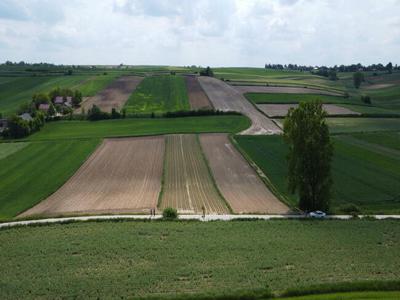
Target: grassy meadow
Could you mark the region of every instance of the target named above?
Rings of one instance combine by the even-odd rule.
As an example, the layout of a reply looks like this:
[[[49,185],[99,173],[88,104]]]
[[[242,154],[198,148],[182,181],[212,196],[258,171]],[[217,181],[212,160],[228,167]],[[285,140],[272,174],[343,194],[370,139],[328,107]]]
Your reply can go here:
[[[236,133],[250,127],[250,120],[246,117],[238,115],[223,115],[221,116],[191,117],[179,118],[158,118],[152,119],[132,118],[116,120],[90,121],[63,121],[47,123],[40,131],[27,138],[30,140],[46,140],[69,139],[95,138],[131,136],[152,135],[175,133],[221,132]]]
[[[311,101],[319,100],[325,103],[330,103],[334,104],[339,103],[355,103],[354,99],[350,99],[342,97],[326,95],[310,94],[299,94],[277,93],[246,93],[245,96],[247,99],[256,104],[288,104]]]
[[[160,113],[177,111],[182,110],[190,110],[190,107],[185,82],[182,76],[163,75],[161,76],[155,76],[147,77],[143,80],[130,97],[125,105],[127,113],[137,114],[144,113]]]
[[[350,204],[355,204],[364,213],[377,213],[396,214],[400,213],[400,158],[400,151],[392,146],[392,137],[398,140],[398,133],[387,133],[379,139],[379,134],[343,135],[333,137],[335,149],[332,165],[333,181],[334,181],[331,208],[332,212],[341,213]],[[286,161],[287,147],[282,138],[278,136],[236,136],[235,139],[246,154],[260,167],[270,180],[281,198],[296,208],[298,200],[297,196],[289,193],[287,189],[287,165]],[[390,140],[386,144],[382,143],[383,139]],[[364,137],[369,143],[363,142]]]
[[[0,219],[8,219],[13,217],[36,204],[57,190],[80,166],[98,145],[99,140],[93,139],[89,140],[85,140],[46,142],[32,142],[4,158],[0,160]],[[0,153],[11,145],[23,144],[25,143],[0,143]]]
[[[277,294],[289,288],[328,283],[374,280],[397,280],[400,275],[400,260],[396,258],[400,249],[400,222],[392,220],[381,221],[365,220],[339,221],[285,220],[266,221],[194,222],[113,222],[79,223],[19,228],[0,230],[0,262],[2,269],[0,280],[0,298],[47,298],[112,298],[116,295],[122,298],[134,298],[142,296],[175,296],[179,294],[205,294],[218,295],[226,293],[233,295],[242,290],[255,290],[268,289]]]

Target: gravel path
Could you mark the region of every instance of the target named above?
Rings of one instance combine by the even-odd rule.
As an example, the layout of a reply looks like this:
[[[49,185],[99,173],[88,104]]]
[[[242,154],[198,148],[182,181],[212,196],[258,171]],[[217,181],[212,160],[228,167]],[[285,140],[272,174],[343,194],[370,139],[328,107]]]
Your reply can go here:
[[[199,77],[199,81],[204,90],[213,104],[214,108],[223,111],[234,111],[242,113],[250,118],[252,122],[252,126],[241,133],[243,135],[269,135],[282,133],[278,126],[276,126],[274,122],[257,110],[238,90],[222,81],[215,78],[202,76],[203,77]]]
[[[0,229],[22,226],[40,225],[41,224],[45,225],[50,224],[64,223],[88,221],[121,220],[155,220],[162,219],[161,215],[152,216],[148,215],[99,215],[97,216],[65,217],[66,218],[53,218],[33,220],[20,221],[0,223]],[[229,214],[225,215],[206,215],[203,219],[203,215],[179,215],[179,220],[188,220],[211,221],[229,221],[239,219],[258,219],[262,220],[281,219],[304,219],[308,217],[301,215],[253,215],[255,214],[247,215],[232,215]],[[365,216],[361,215],[360,218],[367,217],[373,217],[378,220],[393,219],[400,219],[400,215],[372,215]],[[335,219],[348,220],[353,217],[350,215],[332,215],[325,217],[328,219]]]

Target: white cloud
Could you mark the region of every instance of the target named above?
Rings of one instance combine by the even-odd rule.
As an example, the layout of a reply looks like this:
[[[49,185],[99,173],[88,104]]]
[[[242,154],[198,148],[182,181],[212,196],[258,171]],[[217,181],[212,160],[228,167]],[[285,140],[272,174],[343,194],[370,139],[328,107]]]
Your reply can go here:
[[[311,64],[371,63],[392,61],[397,62],[400,45],[400,28],[399,24],[400,2],[396,0],[366,0],[361,2],[354,0],[199,0],[102,0],[70,1],[52,0],[3,0],[0,4],[0,56],[5,60],[46,61],[58,63],[85,64],[138,64],[201,65],[262,66],[265,62]]]

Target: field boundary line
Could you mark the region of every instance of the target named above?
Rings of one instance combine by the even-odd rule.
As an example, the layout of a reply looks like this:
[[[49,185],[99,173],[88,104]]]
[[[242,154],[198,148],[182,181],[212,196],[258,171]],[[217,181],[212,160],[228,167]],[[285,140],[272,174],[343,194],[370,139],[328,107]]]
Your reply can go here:
[[[162,215],[151,216],[149,215],[95,215],[91,216],[63,217],[29,220],[0,223],[0,229],[12,228],[13,227],[33,226],[81,222],[98,221],[122,221],[135,220],[142,221],[161,220],[163,219]],[[203,215],[179,215],[178,220],[183,221],[202,221],[206,222],[211,221],[255,220],[272,220],[277,219],[297,220],[304,219],[319,221],[314,219],[311,219],[305,215],[296,214],[286,215],[271,215],[265,214],[261,215],[251,214],[241,214],[233,215],[235,214],[217,215],[206,215],[203,219]],[[376,220],[387,220],[389,219],[400,220],[400,215],[359,215],[359,219],[368,218],[372,218]],[[351,215],[328,215],[324,220],[350,220],[355,218]]]
[[[165,180],[166,164],[167,146],[168,138],[167,140],[166,135],[163,136],[164,140],[164,144],[163,163],[163,168],[161,178],[161,186],[160,191],[158,196],[157,205],[157,209],[161,207],[162,195],[163,197],[164,189]]]

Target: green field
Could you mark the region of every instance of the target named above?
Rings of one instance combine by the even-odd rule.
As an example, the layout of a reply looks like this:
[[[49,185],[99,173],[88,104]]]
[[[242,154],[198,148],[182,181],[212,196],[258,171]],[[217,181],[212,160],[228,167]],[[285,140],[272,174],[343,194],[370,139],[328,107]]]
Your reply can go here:
[[[217,295],[226,293],[231,294],[243,290],[269,289],[274,292],[281,292],[289,288],[327,283],[373,280],[397,280],[400,275],[400,260],[396,258],[400,250],[400,221],[381,221],[364,220],[342,221],[322,221],[276,220],[270,221],[195,222],[110,222],[84,223],[17,228],[0,231],[0,262],[2,269],[0,280],[0,293],[2,299],[41,298],[115,298],[129,298],[152,295],[175,296],[179,294],[207,293]]]
[[[145,78],[130,97],[125,105],[128,113],[138,114],[143,113],[160,113],[177,111],[190,109],[186,87],[184,78],[181,76],[162,75],[164,76],[154,76]]]
[[[36,204],[58,189],[80,166],[100,141],[93,139],[92,140],[78,141],[36,142],[29,143],[29,145],[1,160],[0,161],[0,219],[7,219],[13,217]],[[0,143],[0,150],[4,145]]]
[[[334,184],[331,207],[332,212],[340,213],[345,206],[351,203],[357,205],[363,213],[380,213],[395,214],[400,213],[400,161],[400,153],[389,144],[383,145],[376,139],[379,144],[372,144],[375,138],[369,138],[370,134],[365,137],[371,143],[367,144],[357,135],[351,136],[346,135],[333,137],[335,149],[332,167]],[[287,192],[287,165],[286,161],[287,147],[280,136],[236,136],[235,138],[241,147],[247,154],[263,171],[267,175],[282,198],[293,206],[297,205],[298,197]],[[398,133],[392,133],[393,138],[397,138]],[[389,134],[385,134],[385,139],[390,139]]]
[[[352,99],[342,97],[325,95],[309,94],[298,94],[276,93],[246,93],[245,96],[246,98],[254,103],[258,104],[267,103],[287,104],[294,103],[298,103],[304,101],[312,101],[319,100],[325,103],[357,103]]]
[[[400,131],[400,118],[344,118],[339,117],[335,118],[327,118],[331,133],[342,133],[365,132],[391,131]]]
[[[30,140],[50,140],[65,139],[115,137],[128,136],[152,135],[176,133],[224,132],[235,133],[244,130],[250,126],[250,121],[247,117],[235,115],[228,115],[226,116],[186,117],[187,118],[165,118],[145,119],[137,118],[116,120],[94,121],[96,122],[86,121],[63,121],[47,123],[40,131],[27,138]]]
[[[116,78],[116,75],[100,75],[96,76],[90,75],[77,75],[77,76],[23,77],[0,77],[0,113],[7,115],[14,113],[22,103],[31,102],[32,95],[39,92],[48,92],[56,87],[77,89],[81,91],[84,96],[91,96],[95,94]]]
[[[22,149],[28,145],[30,144],[26,142],[19,142],[17,143],[0,143],[0,160],[5,158],[10,155]]]

